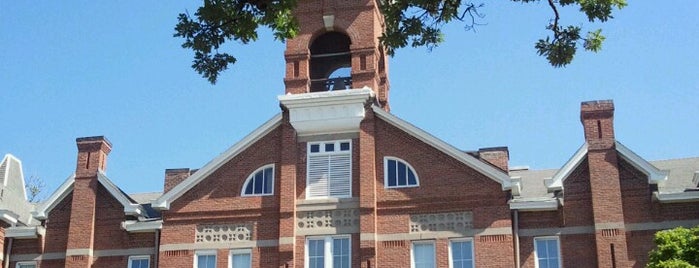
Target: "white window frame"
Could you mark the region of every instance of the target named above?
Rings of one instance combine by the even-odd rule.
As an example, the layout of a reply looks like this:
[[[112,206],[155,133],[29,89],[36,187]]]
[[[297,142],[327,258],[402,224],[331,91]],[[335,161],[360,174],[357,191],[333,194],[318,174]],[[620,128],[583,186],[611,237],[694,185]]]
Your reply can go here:
[[[231,268],[251,268],[252,266],[252,250],[248,248],[244,249],[232,249],[229,251],[228,262],[228,267]],[[241,254],[246,254],[250,256],[250,267],[233,267],[233,256],[236,255],[243,255]]]
[[[309,268],[309,248],[308,248],[310,240],[320,240],[324,241],[324,267],[333,267],[333,247],[332,249],[334,239],[348,239],[349,242],[348,247],[349,263],[349,267],[352,267],[352,239],[350,235],[335,235],[331,236],[312,236],[306,237],[304,262],[304,268]]]
[[[392,156],[384,156],[384,187],[390,189],[399,188],[403,188],[420,187],[420,182],[419,177],[415,169],[406,161],[400,158]],[[416,183],[415,185],[410,185],[408,181],[406,172],[406,185],[402,185],[390,186],[388,180],[389,180],[388,163],[389,160],[400,162],[406,165],[409,170],[412,171],[415,177]],[[395,176],[398,176],[397,172]]]
[[[448,254],[449,262],[449,266],[450,268],[454,268],[453,265],[454,261],[453,258],[452,243],[457,242],[455,243],[463,242],[467,242],[471,243],[471,261],[472,267],[476,267],[475,264],[475,244],[473,239],[471,238],[457,238],[453,239],[450,239],[448,245],[448,250],[449,250]]]
[[[410,260],[411,268],[415,268],[415,261],[414,248],[416,244],[428,244],[432,246],[433,252],[434,254],[432,259],[434,263],[433,262],[433,267],[437,267],[436,261],[437,261],[436,257],[437,253],[436,248],[436,244],[434,240],[420,240],[416,241],[412,241],[411,246],[410,256]]]
[[[23,261],[21,262],[17,262],[15,266],[17,268],[18,268],[22,265],[32,265],[36,268],[37,266],[37,262],[35,261]]]
[[[198,256],[203,255],[213,255],[215,260],[215,262],[216,264],[218,260],[217,251],[215,250],[196,250],[194,256],[193,262],[193,266],[194,268],[198,268]]]
[[[132,268],[132,261],[135,260],[144,260],[142,259],[148,260],[148,265],[150,268],[150,255],[135,255],[133,256],[129,256],[128,261],[128,268]]]
[[[557,236],[544,236],[540,237],[535,237],[533,240],[534,246],[535,264],[535,268],[539,268],[539,257],[537,243],[535,243],[539,240],[552,240],[556,241],[558,256],[558,267],[562,267],[562,258],[560,244],[560,238]]]
[[[352,197],[352,162],[353,158],[352,151],[353,147],[352,144],[352,140],[332,140],[330,141],[319,141],[307,142],[306,181],[306,199],[316,199],[339,198],[347,198]],[[318,156],[349,155],[349,176],[348,180],[349,186],[348,191],[346,195],[336,195],[334,196],[330,194],[330,188],[327,189],[326,195],[320,196],[312,196],[310,189],[310,164],[310,159],[313,155]],[[332,152],[325,152],[325,144],[334,144],[336,150]],[[311,152],[311,145],[320,145],[320,151],[315,153]],[[349,150],[345,151],[341,151],[340,147],[342,143],[349,143]],[[331,182],[328,180],[328,185]]]
[[[250,174],[247,178],[241,190],[241,196],[247,197],[252,196],[269,196],[274,195],[275,173],[275,165],[273,164],[267,164],[257,169]],[[249,183],[252,183],[254,180],[254,176],[259,172],[263,172],[266,168],[271,168],[272,170],[272,185],[271,192],[269,193],[255,194],[253,188],[253,193],[251,194],[246,194],[245,191]],[[263,174],[264,177],[264,172]]]

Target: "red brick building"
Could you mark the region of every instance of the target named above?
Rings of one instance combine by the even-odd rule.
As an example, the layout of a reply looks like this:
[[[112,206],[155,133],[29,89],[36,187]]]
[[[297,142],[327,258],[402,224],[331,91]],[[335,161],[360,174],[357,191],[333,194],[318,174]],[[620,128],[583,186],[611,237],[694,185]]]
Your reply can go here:
[[[163,193],[127,195],[104,174],[112,144],[103,137],[79,138],[76,171],[43,204],[27,203],[20,163],[15,157],[6,156],[0,166],[4,197],[0,203],[3,262],[6,267],[414,267],[643,267],[653,246],[652,235],[658,230],[699,224],[699,158],[647,162],[615,139],[613,124],[614,107],[611,101],[582,102],[580,115],[585,136],[582,146],[562,168],[554,170],[532,170],[509,167],[507,147],[487,148],[469,152],[458,149],[389,113],[389,87],[385,54],[378,41],[382,28],[382,17],[374,0],[350,1],[300,1],[296,14],[301,26],[299,37],[287,41],[285,82],[286,94],[279,97],[281,112],[200,169],[166,169]],[[337,77],[337,71],[349,70],[349,77]]]

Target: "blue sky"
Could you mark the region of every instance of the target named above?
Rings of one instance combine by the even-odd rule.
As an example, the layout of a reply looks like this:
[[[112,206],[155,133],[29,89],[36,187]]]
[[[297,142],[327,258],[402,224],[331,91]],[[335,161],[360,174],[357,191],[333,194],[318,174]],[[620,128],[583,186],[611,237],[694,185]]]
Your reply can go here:
[[[190,68],[192,52],[180,48],[181,40],[172,37],[177,14],[187,9],[193,13],[198,2],[166,4],[113,1],[103,2],[81,1],[42,2],[2,1],[0,7],[0,153],[12,153],[23,161],[25,177],[38,176],[47,183],[46,195],[51,192],[74,171],[76,159],[75,137],[105,135],[113,144],[107,170],[108,176],[128,193],[161,191],[165,168],[199,168],[280,111],[276,96],[283,93],[284,45],[264,33],[259,41],[246,46],[231,44],[227,46],[239,60],[220,79],[214,87]],[[570,66],[558,69],[550,67],[533,49],[534,42],[543,35],[551,13],[545,3],[524,4],[501,1],[486,4],[482,11],[486,16],[476,31],[465,31],[461,25],[454,24],[446,28],[446,43],[429,52],[424,48],[401,49],[389,62],[390,100],[393,113],[461,149],[474,150],[484,147],[509,146],[512,165],[527,165],[536,169],[561,167],[583,142],[579,111],[580,101],[613,99],[616,107],[615,126],[617,139],[643,157],[650,160],[699,156],[699,21],[696,17],[699,1],[684,0],[660,5],[652,1],[633,1],[611,21],[602,25],[591,25],[572,9],[564,10],[563,22],[589,27],[601,26],[608,38],[601,52],[596,54],[580,52]]]

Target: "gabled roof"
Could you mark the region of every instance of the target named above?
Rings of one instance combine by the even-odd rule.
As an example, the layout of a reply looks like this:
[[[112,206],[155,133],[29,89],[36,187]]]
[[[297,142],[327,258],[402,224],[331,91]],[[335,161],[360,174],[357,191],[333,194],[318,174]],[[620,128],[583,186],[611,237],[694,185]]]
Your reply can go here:
[[[99,171],[97,177],[98,181],[124,208],[124,213],[127,215],[139,215],[144,216],[144,210],[142,206],[131,199],[119,188],[101,171]],[[34,217],[41,220],[46,219],[50,211],[72,192],[76,175],[73,174],[67,178],[61,186],[44,202],[39,205],[34,213]]]
[[[387,112],[376,106],[372,106],[374,113],[380,118],[392,125],[404,131],[410,135],[418,139],[435,148],[481,173],[491,179],[501,184],[502,190],[507,190],[511,188],[511,179],[507,174],[492,166],[481,161],[470,155],[439,139],[419,128]]]
[[[668,172],[660,170],[622,144],[618,141],[615,141],[615,147],[618,154],[625,160],[637,169],[647,175],[649,180],[649,184],[657,184],[667,180],[668,176]],[[588,149],[587,143],[584,143],[571,158],[552,178],[545,181],[547,187],[549,192],[563,189],[563,182],[582,162],[587,157]]]
[[[25,201],[27,196],[21,160],[11,154],[6,154],[3,159],[0,163],[0,188],[4,187],[8,185],[12,179],[18,179],[17,184],[21,185],[21,189]]]
[[[31,215],[32,205],[27,199],[24,176],[21,161],[17,158],[10,154],[6,154],[0,163],[0,189],[2,193],[0,205],[0,220],[4,221],[13,226],[16,224],[23,225],[28,225],[33,224]]]
[[[169,209],[170,204],[196,185],[230,160],[245,150],[254,143],[269,133],[281,124],[282,117],[281,112],[269,120],[217,157],[166,193],[161,196],[152,202],[152,207],[163,210]]]

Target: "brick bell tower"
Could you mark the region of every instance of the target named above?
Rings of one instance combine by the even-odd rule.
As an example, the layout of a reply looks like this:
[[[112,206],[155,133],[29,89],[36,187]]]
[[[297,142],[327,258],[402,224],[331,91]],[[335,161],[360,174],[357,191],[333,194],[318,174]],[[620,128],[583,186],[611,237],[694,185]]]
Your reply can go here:
[[[352,89],[372,88],[378,103],[384,110],[389,111],[388,97],[387,60],[385,52],[378,39],[381,35],[384,27],[383,18],[376,0],[299,0],[295,12],[300,28],[298,36],[287,41],[287,47],[285,52],[286,72],[284,80],[287,94],[295,94]]]

